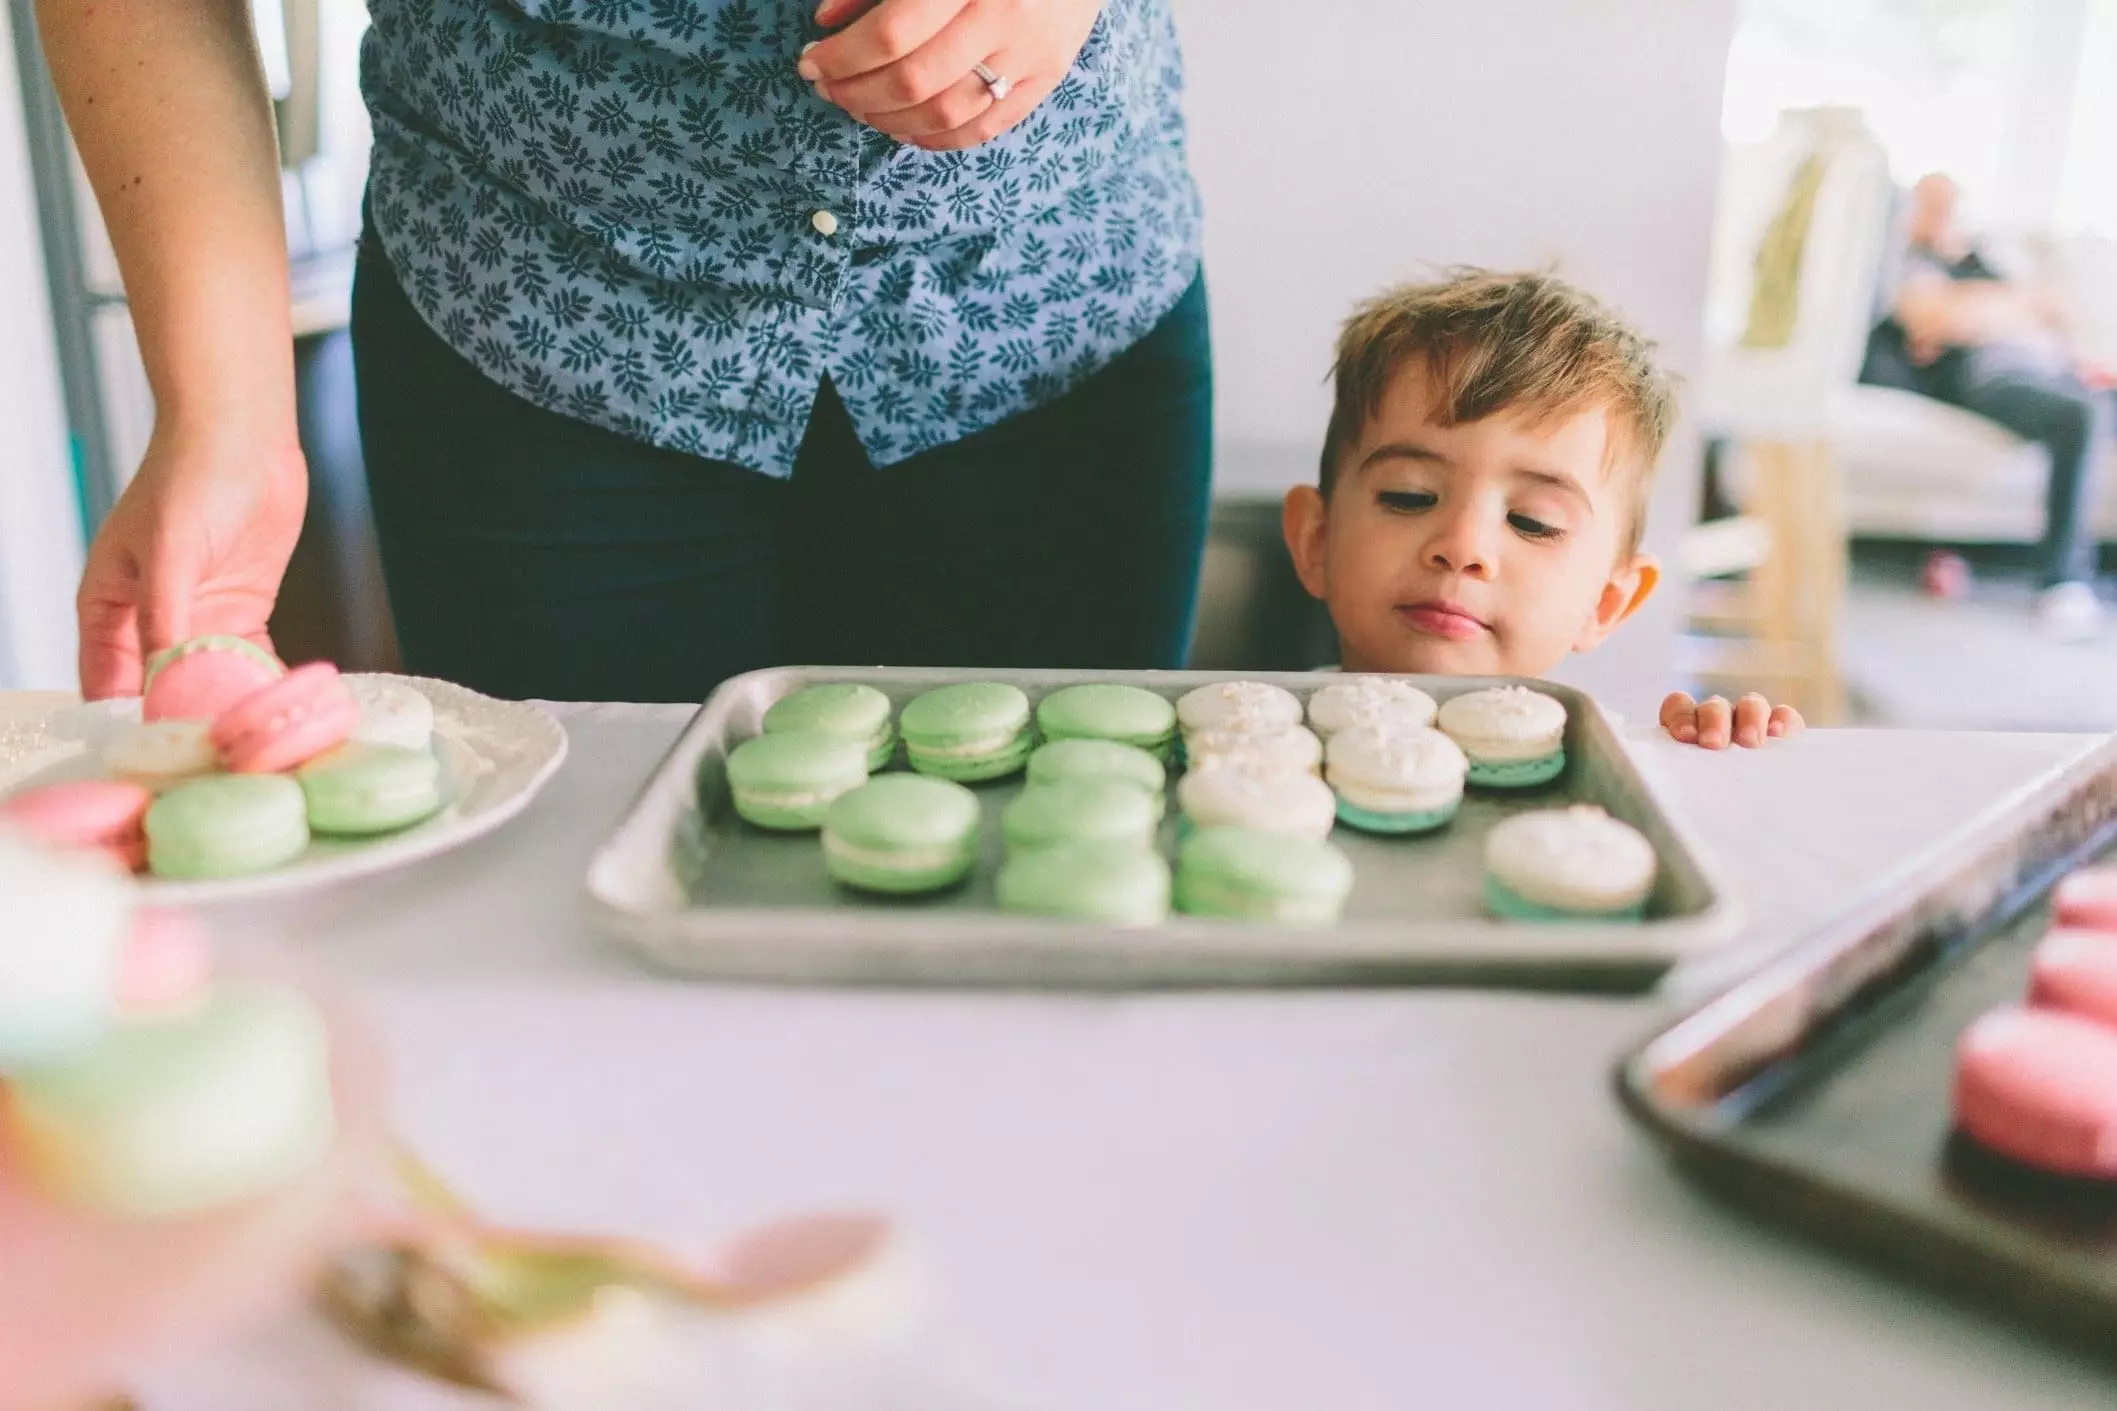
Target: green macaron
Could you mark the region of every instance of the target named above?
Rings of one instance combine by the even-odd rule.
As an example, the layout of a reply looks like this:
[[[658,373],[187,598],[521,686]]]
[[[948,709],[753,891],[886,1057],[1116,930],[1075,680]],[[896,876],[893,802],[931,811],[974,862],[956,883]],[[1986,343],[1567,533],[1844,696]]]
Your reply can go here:
[[[217,983],[191,1003],[171,1011],[123,1018],[98,1043],[13,1079],[11,1098],[22,1163],[54,1194],[74,1205],[129,1220],[183,1217],[252,1200],[282,1188],[326,1156],[335,1130],[328,1035],[322,1017],[300,993],[276,986],[240,981]]]
[[[1005,808],[1002,817],[1003,834],[1009,854],[1068,842],[1103,841],[1128,845],[1144,850],[1152,847],[1159,816],[1152,796],[1130,784],[1112,778],[1082,778],[1029,786]]]
[[[364,836],[397,830],[429,817],[440,810],[439,761],[431,751],[355,741],[331,750],[300,767],[294,774],[305,795],[309,828],[314,834]]]
[[[972,782],[1002,778],[1021,770],[1033,746],[1028,698],[1019,688],[1002,683],[974,682],[941,687],[923,694],[905,705],[898,722],[912,770],[943,779]]]
[[[1077,842],[1030,850],[1008,858],[996,880],[998,903],[1003,910],[1028,915],[1098,922],[1118,926],[1151,926],[1166,919],[1172,887],[1168,865],[1157,853],[1121,843]]]
[[[978,859],[981,809],[976,795],[958,783],[912,774],[880,776],[838,798],[829,809],[823,825],[822,843],[827,873],[845,885],[874,892],[908,894],[938,890],[958,883],[972,872]]]
[[[870,745],[862,738],[813,730],[766,734],[744,741],[730,753],[725,767],[735,809],[742,818],[759,827],[777,831],[800,831],[818,829],[835,800],[867,782]]]
[[[1099,739],[1132,745],[1166,761],[1176,732],[1176,713],[1172,702],[1145,688],[1113,684],[1089,684],[1061,689],[1044,698],[1037,710],[1038,725],[1048,740]]]
[[[1326,841],[1235,827],[1197,829],[1183,846],[1173,892],[1177,909],[1194,916],[1303,925],[1329,925],[1337,920],[1354,883],[1353,867],[1344,853]]]
[[[236,877],[265,871],[295,859],[308,845],[307,803],[302,786],[287,775],[216,775],[186,783],[161,796],[145,815],[150,870],[161,877],[184,879]]]
[[[854,683],[829,683],[800,688],[774,703],[763,716],[762,727],[765,735],[803,731],[818,731],[859,740],[868,747],[867,766],[872,773],[888,766],[895,752],[896,735],[889,698],[872,686]]]
[[[208,651],[224,651],[246,656],[262,664],[284,672],[285,666],[268,651],[244,638],[228,634],[206,634],[177,643],[150,655],[144,664],[143,685],[150,684],[163,668],[181,657]]]
[[[1082,778],[1112,778],[1130,784],[1159,798],[1165,794],[1168,773],[1164,764],[1152,754],[1139,747],[1102,739],[1071,738],[1051,741],[1037,748],[1028,760],[1027,779],[1033,785]]]

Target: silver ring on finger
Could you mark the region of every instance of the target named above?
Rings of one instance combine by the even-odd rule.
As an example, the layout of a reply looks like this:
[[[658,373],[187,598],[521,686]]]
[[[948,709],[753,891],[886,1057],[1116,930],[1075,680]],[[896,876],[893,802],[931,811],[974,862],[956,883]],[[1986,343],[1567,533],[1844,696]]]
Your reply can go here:
[[[1010,78],[996,72],[986,63],[979,62],[973,65],[973,71],[985,84],[990,91],[995,103],[1004,102],[1014,89],[1016,83]]]

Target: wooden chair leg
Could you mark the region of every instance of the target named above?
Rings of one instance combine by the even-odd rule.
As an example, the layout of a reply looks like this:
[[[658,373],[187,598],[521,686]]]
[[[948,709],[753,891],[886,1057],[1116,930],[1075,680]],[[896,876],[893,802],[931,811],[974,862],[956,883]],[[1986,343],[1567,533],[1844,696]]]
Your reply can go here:
[[[1815,724],[1835,723],[1844,717],[1844,694],[1837,656],[1838,634],[1846,585],[1846,550],[1841,498],[1829,444],[1818,441],[1753,441],[1742,449],[1753,460],[1751,511],[1769,527],[1772,547],[1750,577],[1758,640],[1766,660],[1791,662],[1783,688],[1790,702]]]

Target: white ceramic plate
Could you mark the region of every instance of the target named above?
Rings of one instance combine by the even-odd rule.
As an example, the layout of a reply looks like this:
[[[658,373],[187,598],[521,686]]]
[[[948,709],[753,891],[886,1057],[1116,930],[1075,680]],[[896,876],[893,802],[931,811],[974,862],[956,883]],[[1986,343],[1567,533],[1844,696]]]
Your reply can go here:
[[[440,760],[444,807],[437,815],[402,831],[369,839],[315,839],[299,858],[266,874],[206,881],[174,881],[142,876],[141,887],[157,903],[192,903],[254,897],[322,886],[395,868],[442,853],[494,830],[522,811],[563,762],[568,740],[560,723],[535,705],[493,699],[448,682],[424,678],[395,677],[425,694],[435,707],[434,749]],[[62,692],[0,693],[0,795],[27,785],[101,776],[100,747],[112,732],[138,719],[138,699],[84,703]]]

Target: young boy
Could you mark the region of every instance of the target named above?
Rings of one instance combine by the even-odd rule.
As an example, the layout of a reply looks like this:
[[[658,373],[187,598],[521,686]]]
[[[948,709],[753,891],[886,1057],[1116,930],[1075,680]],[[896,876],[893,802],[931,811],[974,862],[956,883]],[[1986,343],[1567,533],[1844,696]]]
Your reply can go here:
[[[1330,608],[1346,671],[1542,676],[1572,652],[1592,650],[1649,597],[1661,575],[1655,560],[1639,551],[1655,463],[1677,412],[1671,379],[1654,362],[1651,344],[1594,298],[1550,275],[1458,269],[1445,282],[1393,288],[1359,308],[1341,333],[1336,355],[1334,405],[1321,458],[1320,484],[1291,489],[1284,503],[1283,530],[1302,584]],[[1750,694],[1734,705],[1717,696],[1701,704],[1678,692],[1664,702],[1660,722],[1677,740],[1710,748],[1753,746],[1803,728],[1799,713]]]

